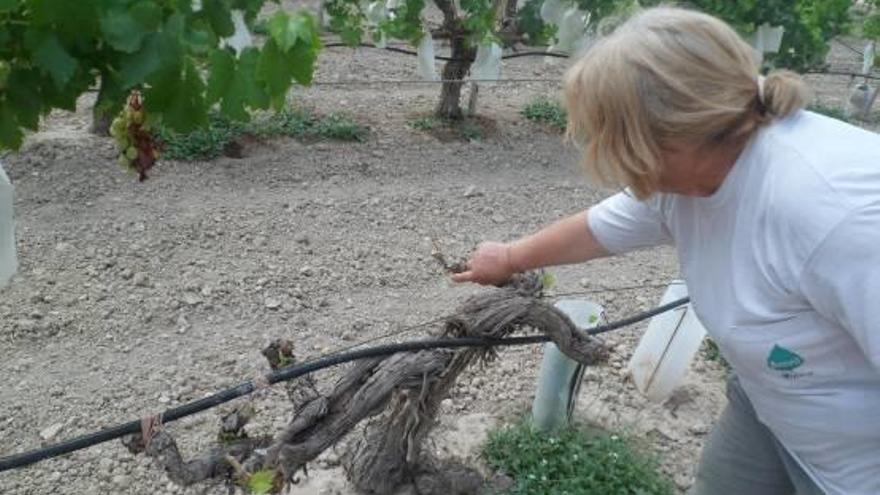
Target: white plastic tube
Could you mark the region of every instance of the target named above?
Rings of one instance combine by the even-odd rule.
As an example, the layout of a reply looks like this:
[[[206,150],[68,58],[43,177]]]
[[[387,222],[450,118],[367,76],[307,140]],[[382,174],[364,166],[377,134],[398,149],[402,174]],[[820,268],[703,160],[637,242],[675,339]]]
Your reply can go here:
[[[660,403],[669,397],[685,375],[706,334],[706,330],[697,318],[690,303],[652,318],[629,363],[628,368],[637,389],[650,400]],[[660,305],[666,304],[689,295],[684,281],[674,281],[667,289],[661,300]]]
[[[870,74],[875,64],[875,50],[876,44],[874,41],[870,41],[865,47],[863,55],[863,59],[862,74],[866,75]]]
[[[550,49],[550,51],[556,51],[566,53],[572,53],[577,49],[586,32],[586,24],[589,17],[588,14],[576,8],[569,8],[562,16],[558,24],[558,27],[556,43]]]
[[[483,43],[478,46],[473,66],[471,68],[471,78],[482,81],[499,79],[501,74],[501,65],[502,49],[500,45],[491,41],[490,43]],[[491,83],[484,83],[483,84],[490,85]]]
[[[440,78],[436,70],[435,63],[435,55],[434,42],[429,31],[425,31],[422,38],[419,43],[417,50],[418,58],[418,73],[421,78],[431,81],[438,81]]]
[[[546,23],[551,24],[558,24],[560,21],[566,9],[565,5],[562,0],[545,0],[541,7],[540,12],[541,19]]]
[[[14,189],[3,169],[2,164],[0,164],[0,288],[6,286],[17,270],[17,261],[14,236],[13,201],[13,195]]]
[[[543,357],[539,373],[532,409],[532,420],[535,427],[543,431],[551,431],[566,426],[569,421],[575,405],[584,371],[583,365],[565,356],[554,343],[547,343],[544,347]],[[579,330],[585,331],[605,322],[603,307],[588,300],[572,299],[558,301],[554,306],[567,315]]]

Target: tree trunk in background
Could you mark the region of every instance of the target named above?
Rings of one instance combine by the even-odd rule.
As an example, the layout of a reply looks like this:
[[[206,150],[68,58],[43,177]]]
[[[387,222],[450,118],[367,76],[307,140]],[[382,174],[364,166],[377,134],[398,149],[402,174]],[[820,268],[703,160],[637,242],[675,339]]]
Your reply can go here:
[[[104,76],[102,76],[97,97],[92,109],[92,121],[90,131],[94,134],[101,136],[109,136],[109,132],[112,121],[114,117],[112,110],[112,105],[109,100],[111,99],[109,87],[104,81]],[[122,101],[118,102],[121,107]]]
[[[452,60],[447,61],[442,72],[442,79],[447,82],[443,82],[440,101],[434,113],[437,117],[448,120],[459,120],[465,117],[460,104],[463,82],[448,82],[451,80],[460,81],[466,76],[474,60],[477,48],[468,46],[466,40],[467,32],[452,0],[434,0],[438,8],[443,13],[444,21],[441,29],[446,35],[450,41]]]
[[[518,0],[507,0],[505,7],[504,14],[502,22],[505,22],[509,20],[516,20],[517,15]]]
[[[435,112],[437,117],[448,120],[461,120],[464,116],[461,105],[461,92],[464,82],[447,82],[451,80],[462,80],[468,73],[476,53],[475,49],[467,46],[464,37],[454,37],[451,41],[451,56],[453,60],[447,61],[443,69],[442,77],[445,82],[442,85],[441,98]]]
[[[92,114],[92,123],[90,129],[91,132],[99,136],[109,136],[109,131],[113,118],[107,111],[102,112],[100,108],[96,105],[93,109]]]

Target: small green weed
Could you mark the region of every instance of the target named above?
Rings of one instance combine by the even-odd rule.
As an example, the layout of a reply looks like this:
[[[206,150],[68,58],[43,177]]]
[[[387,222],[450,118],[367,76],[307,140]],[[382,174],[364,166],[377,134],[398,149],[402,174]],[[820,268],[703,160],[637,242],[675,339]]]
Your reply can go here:
[[[851,120],[846,114],[845,110],[843,108],[818,104],[814,105],[811,105],[808,110],[834,118],[846,122],[850,122]]]
[[[277,113],[258,116],[248,122],[238,122],[218,114],[211,114],[207,127],[184,134],[175,133],[163,127],[158,128],[158,137],[163,143],[163,156],[169,159],[187,161],[211,159],[223,155],[230,144],[238,138],[244,136],[251,136],[262,138],[285,136],[301,139],[328,139],[344,141],[362,141],[366,139],[368,132],[366,128],[349,118],[336,114],[320,117],[306,111],[297,109],[285,109]]]
[[[534,122],[548,124],[560,130],[565,130],[567,123],[567,116],[565,111],[558,102],[545,98],[540,98],[525,106],[521,113],[525,118]]]
[[[431,116],[424,116],[414,120],[410,124],[413,128],[422,131],[428,131],[432,130],[436,128],[440,125],[440,121],[437,117]]]
[[[365,140],[367,135],[366,128],[347,117],[337,114],[331,114],[323,118],[318,119],[313,123],[312,130],[313,134],[323,138],[344,141],[356,141],[360,142]]]
[[[491,432],[483,453],[490,465],[513,478],[515,483],[509,495],[570,495],[591,494],[614,495],[670,495],[676,492],[669,479],[659,472],[656,459],[640,452],[636,447],[635,441],[623,436],[585,427],[571,427],[552,434],[541,433],[526,422]]]
[[[491,120],[479,116],[456,120],[448,120],[432,115],[424,115],[408,122],[411,128],[427,133],[444,142],[459,141],[480,141],[488,138],[497,130],[495,124]]]
[[[469,141],[475,141],[483,139],[483,131],[480,126],[472,122],[468,121],[465,121],[459,124],[459,130],[461,137]]]
[[[712,339],[707,337],[705,341],[703,353],[704,358],[708,361],[713,361],[717,362],[725,369],[729,371],[731,367],[722,354],[716,342]]]
[[[157,128],[157,136],[163,144],[163,158],[175,160],[193,160],[214,158],[223,154],[225,149],[234,138],[239,135],[246,124],[233,121],[219,115],[215,114],[210,116],[207,127],[184,134],[175,133],[161,126]]]

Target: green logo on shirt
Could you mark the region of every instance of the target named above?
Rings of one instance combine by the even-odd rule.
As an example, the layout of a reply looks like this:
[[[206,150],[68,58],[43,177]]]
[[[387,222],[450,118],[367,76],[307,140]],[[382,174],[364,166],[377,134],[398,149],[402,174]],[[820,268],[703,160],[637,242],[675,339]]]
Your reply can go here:
[[[796,353],[775,344],[767,359],[767,364],[769,368],[782,371],[790,371],[802,365],[804,361],[804,359]]]

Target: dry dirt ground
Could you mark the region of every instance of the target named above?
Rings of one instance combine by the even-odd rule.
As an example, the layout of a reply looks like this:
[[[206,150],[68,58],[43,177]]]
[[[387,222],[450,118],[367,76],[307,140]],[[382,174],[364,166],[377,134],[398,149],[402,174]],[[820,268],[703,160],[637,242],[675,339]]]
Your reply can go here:
[[[450,284],[430,256],[430,238],[439,239],[449,254],[463,255],[482,239],[513,239],[559,217],[584,208],[610,193],[589,185],[579,171],[576,154],[564,146],[559,135],[525,121],[517,112],[534,97],[558,95],[558,83],[520,83],[481,88],[479,112],[497,123],[497,132],[480,141],[446,143],[411,128],[412,120],[430,111],[440,90],[434,85],[318,86],[294,91],[294,102],[325,112],[344,112],[371,128],[366,143],[301,143],[289,138],[252,146],[244,159],[223,158],[209,162],[162,162],[144,184],[118,169],[110,141],[87,134],[88,100],[76,114],[53,114],[20,152],[4,159],[16,189],[16,217],[21,270],[11,286],[0,293],[0,456],[15,453],[175,406],[253,377],[265,367],[259,351],[271,338],[293,339],[300,357],[312,356],[393,330],[450,313],[466,296],[483,289]],[[700,356],[672,404],[651,404],[638,395],[622,371],[645,325],[605,336],[614,353],[609,364],[588,370],[576,413],[579,419],[626,430],[645,439],[663,458],[663,466],[683,491],[688,485],[704,437],[724,404],[722,368]],[[468,371],[448,402],[431,448],[479,463],[478,450],[488,428],[523,417],[530,405],[541,348],[504,349],[494,366]],[[175,486],[146,459],[129,455],[116,441],[0,476],[0,494],[176,494],[223,493],[217,486],[184,489]],[[676,258],[670,250],[656,250],[555,270],[558,292],[666,283],[677,276]],[[331,50],[323,53],[316,79],[325,82],[415,78],[415,58],[373,51]],[[338,467],[338,451],[321,457],[294,494],[351,494]],[[216,409],[167,426],[190,455],[213,441],[221,409]],[[656,305],[662,289],[650,288],[593,294],[613,320]],[[254,401],[259,413],[252,431],[275,432],[290,418],[287,403],[280,391],[272,390]],[[504,64],[506,77],[559,78],[564,66],[526,57]],[[814,77],[820,101],[839,105],[847,97],[847,79]],[[855,68],[859,62],[839,46],[833,56]],[[335,370],[319,375],[326,387],[339,372]]]

